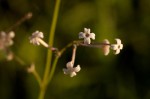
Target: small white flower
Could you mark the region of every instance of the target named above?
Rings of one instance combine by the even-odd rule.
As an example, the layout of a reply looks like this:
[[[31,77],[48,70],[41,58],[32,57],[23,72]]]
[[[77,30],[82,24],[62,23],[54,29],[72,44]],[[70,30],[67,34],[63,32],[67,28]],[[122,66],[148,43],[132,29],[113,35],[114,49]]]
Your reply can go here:
[[[111,44],[111,49],[114,50],[114,54],[119,54],[121,52],[119,51],[123,49],[123,43],[122,45],[121,40],[117,38],[118,39],[115,39],[117,43],[118,44]]]
[[[106,57],[109,53],[110,51],[110,44],[109,46],[110,42],[106,39],[104,39],[102,47],[103,52]]]
[[[93,39],[95,39],[95,34],[94,33],[90,33],[90,29],[84,28],[84,32],[80,32],[79,35],[79,39],[83,38],[84,40],[84,44],[90,44],[91,42],[90,38],[91,39],[95,40]]]
[[[68,62],[66,65],[67,68],[64,68],[63,70],[64,74],[69,74],[71,78],[72,77],[76,76],[76,73],[80,71],[81,70],[80,65],[78,65],[75,67],[73,67],[73,63],[72,62]]]
[[[32,33],[32,36],[29,37],[30,43],[34,44],[35,45],[40,45],[41,44],[46,47],[49,47],[49,45],[42,40],[44,37],[43,33],[38,31],[34,31],[36,32]]]
[[[3,31],[1,31],[0,34],[0,49],[3,50],[1,49],[6,49],[8,47],[13,45],[13,40],[11,40],[15,37],[15,33],[12,31],[11,31],[7,34]]]
[[[29,37],[30,41],[30,43],[33,43],[35,45],[40,45],[39,39],[45,38],[44,37],[44,36],[42,32],[36,31],[32,34],[33,35]]]

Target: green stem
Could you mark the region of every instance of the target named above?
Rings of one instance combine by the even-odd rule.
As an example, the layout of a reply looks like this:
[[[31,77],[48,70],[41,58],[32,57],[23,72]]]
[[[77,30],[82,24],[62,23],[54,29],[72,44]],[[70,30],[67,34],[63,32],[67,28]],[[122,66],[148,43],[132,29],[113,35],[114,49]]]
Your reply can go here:
[[[39,75],[36,70],[34,72],[33,70],[33,75],[34,75],[36,79],[39,84],[40,87],[41,85],[41,79]]]
[[[50,74],[49,75],[48,83],[52,81],[51,80],[54,74],[55,70],[59,57],[60,56],[56,56],[53,63]]]
[[[19,57],[15,55],[14,54],[14,59],[19,63],[24,66],[25,65],[27,64]]]
[[[50,71],[50,67],[52,58],[52,51],[50,50],[48,50],[46,64],[44,75],[42,85],[41,83],[41,88],[39,96],[39,99],[44,99],[45,94],[47,85],[48,83],[48,76]],[[56,4],[55,5],[53,17],[51,26],[50,30],[49,41],[49,46],[53,46],[54,37],[56,25],[57,21],[58,15],[60,4],[60,0],[56,0]]]
[[[73,44],[80,45],[80,43],[83,41],[79,40],[75,40],[73,41],[68,44],[63,48],[59,51],[60,55],[61,55],[65,52],[63,51],[67,51],[65,50],[73,45]]]

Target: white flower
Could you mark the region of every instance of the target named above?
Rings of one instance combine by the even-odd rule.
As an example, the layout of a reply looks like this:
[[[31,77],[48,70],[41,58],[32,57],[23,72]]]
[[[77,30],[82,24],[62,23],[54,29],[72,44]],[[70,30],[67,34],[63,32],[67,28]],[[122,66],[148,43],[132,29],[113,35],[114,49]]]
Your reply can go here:
[[[73,77],[77,75],[75,74],[81,70],[80,65],[78,65],[75,67],[73,67],[73,65],[72,60],[70,63],[69,61],[66,65],[67,68],[64,68],[63,70],[64,74],[69,74],[71,76],[69,77]]]
[[[30,43],[33,43],[35,45],[40,45],[39,39],[45,38],[44,37],[44,36],[42,32],[36,31],[32,34],[33,35],[29,37],[30,41]]]
[[[117,43],[118,44],[111,44],[111,49],[114,50],[114,54],[119,54],[121,52],[119,51],[123,49],[123,43],[122,45],[121,40],[117,38],[118,39],[115,39]]]
[[[105,56],[107,56],[109,54],[110,50],[110,44],[109,46],[110,42],[106,39],[104,39],[102,47],[102,50]]]
[[[1,50],[13,45],[13,40],[11,40],[15,37],[15,33],[12,31],[11,31],[7,34],[3,31],[1,31],[0,34],[0,48]]]
[[[35,45],[40,45],[41,44],[46,47],[49,47],[49,45],[42,40],[44,37],[43,33],[38,31],[34,31],[36,32],[32,33],[32,36],[29,37],[30,41],[30,43],[34,44]]]
[[[80,32],[79,35],[79,39],[83,38],[84,40],[84,44],[90,44],[91,42],[90,38],[91,39],[95,40],[93,39],[95,39],[95,34],[94,33],[90,33],[90,29],[84,28],[84,32]]]

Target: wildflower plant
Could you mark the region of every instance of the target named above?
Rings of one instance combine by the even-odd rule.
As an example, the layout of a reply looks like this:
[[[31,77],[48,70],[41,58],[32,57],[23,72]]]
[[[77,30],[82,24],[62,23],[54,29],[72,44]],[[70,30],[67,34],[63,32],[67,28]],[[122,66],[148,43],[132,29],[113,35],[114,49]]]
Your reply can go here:
[[[48,85],[51,81],[55,71],[55,69],[57,65],[58,60],[61,56],[68,48],[72,47],[72,54],[71,59],[66,62],[66,68],[65,66],[62,70],[62,74],[69,75],[70,77],[74,77],[78,75],[78,74],[81,70],[82,65],[75,65],[76,52],[78,47],[83,46],[81,47],[86,47],[101,48],[103,53],[105,56],[109,54],[110,50],[113,50],[114,54],[118,54],[121,52],[119,51],[123,49],[123,44],[122,44],[120,39],[118,38],[117,38],[114,40],[118,43],[114,44],[111,44],[108,39],[104,39],[104,41],[102,42],[94,42],[93,39],[94,41],[96,37],[95,33],[91,33],[91,29],[89,28],[84,28],[84,31],[82,32],[78,32],[80,33],[76,35],[78,35],[80,40],[74,40],[67,45],[61,49],[54,47],[53,46],[55,32],[58,14],[59,10],[60,2],[62,0],[56,0],[56,5],[55,5],[53,17],[51,27],[50,26],[49,40],[48,42],[44,41],[44,33],[40,31],[36,30],[37,31],[33,32],[29,38],[29,42],[34,45],[40,46],[41,45],[46,48],[47,48],[47,53],[46,64],[43,76],[42,78],[36,70],[36,66],[33,62],[27,69],[27,73],[32,73],[35,77],[39,85],[40,89],[38,99],[44,99],[44,98],[46,91]],[[6,34],[5,32],[0,32],[0,50],[4,50],[13,45],[13,40],[12,40],[15,36],[14,32],[10,31],[10,32]],[[16,58],[20,63],[24,63],[21,59],[17,58]],[[52,54],[56,54],[55,55],[54,59],[52,59]],[[11,55],[10,54],[9,59],[11,59]]]

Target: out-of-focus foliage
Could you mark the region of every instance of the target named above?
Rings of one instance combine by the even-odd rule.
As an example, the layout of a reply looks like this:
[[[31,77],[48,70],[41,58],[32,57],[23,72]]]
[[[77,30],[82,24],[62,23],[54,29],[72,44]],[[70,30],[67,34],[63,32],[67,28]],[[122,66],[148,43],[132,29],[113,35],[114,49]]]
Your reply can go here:
[[[83,30],[84,27],[89,28],[96,34],[96,41],[101,41],[106,38],[110,40],[113,44],[115,38],[120,38],[124,44],[124,48],[119,55],[115,56],[112,52],[107,56],[103,56],[101,49],[88,48],[82,47],[78,47],[77,52],[75,64],[80,64],[82,69],[77,75],[76,77],[72,78],[63,74],[62,70],[65,66],[67,62],[71,60],[72,48],[68,49],[59,60],[54,77],[48,88],[46,95],[46,99],[150,99],[150,52],[149,40],[150,34],[150,1],[148,0],[62,0],[59,15],[56,31],[54,45],[56,47],[61,48],[73,40],[78,39],[78,33]],[[36,30],[44,32],[45,37],[45,41],[48,41],[49,31],[50,26],[54,8],[55,0],[0,0],[0,30],[6,31],[10,27],[28,12],[32,12],[33,16],[31,19],[26,21],[19,26],[14,29],[16,36],[14,40],[14,46],[11,47],[12,51],[26,62],[29,64],[34,62],[37,70],[40,74],[42,76],[45,65],[46,54],[47,50],[41,46],[34,46],[30,44],[28,38],[30,34]],[[6,61],[2,52],[0,52],[0,99],[36,99],[38,95],[39,90],[38,85],[34,77],[26,72],[27,67],[22,66],[16,61]]]

